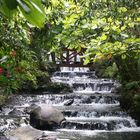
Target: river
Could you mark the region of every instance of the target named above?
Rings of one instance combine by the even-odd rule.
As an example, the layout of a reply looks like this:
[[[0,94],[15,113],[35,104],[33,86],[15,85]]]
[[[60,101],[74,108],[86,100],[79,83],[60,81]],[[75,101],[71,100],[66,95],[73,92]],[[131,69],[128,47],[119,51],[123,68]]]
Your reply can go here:
[[[120,95],[114,90],[120,85],[116,81],[109,79],[105,79],[97,78],[94,71],[91,71],[87,68],[66,68],[62,67],[61,71],[55,72],[52,77],[52,81],[60,83],[66,83],[70,85],[73,89],[72,93],[55,94],[51,94],[39,93],[34,95],[32,94],[14,95],[11,100],[3,109],[0,113],[1,118],[0,119],[0,134],[5,133],[11,139],[9,140],[14,140],[14,137],[16,138],[15,140],[24,140],[24,138],[20,138],[26,136],[26,140],[32,140],[36,139],[25,131],[30,130],[29,119],[29,115],[24,112],[24,108],[34,103],[39,104],[47,104],[52,105],[59,109],[63,112],[65,116],[67,121],[62,124],[61,128],[53,132],[49,132],[53,135],[57,137],[57,139],[70,140],[131,140],[140,140],[140,127],[137,126],[136,121],[132,119],[129,115],[120,108],[119,99]],[[21,129],[18,134],[14,130],[19,129],[17,128]],[[38,131],[34,130],[40,135],[42,131]],[[22,127],[27,128],[27,130],[23,131]],[[42,132],[48,133],[48,131],[44,131]],[[13,131],[11,135],[11,130]]]

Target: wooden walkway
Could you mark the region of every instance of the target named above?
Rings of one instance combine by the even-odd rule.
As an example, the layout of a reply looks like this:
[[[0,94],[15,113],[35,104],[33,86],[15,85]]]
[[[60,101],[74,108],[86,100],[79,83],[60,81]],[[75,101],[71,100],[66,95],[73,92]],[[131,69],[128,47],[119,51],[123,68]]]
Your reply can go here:
[[[85,49],[81,49],[83,50],[77,52],[76,50],[72,49],[70,49],[64,48],[62,52],[59,56],[54,53],[53,54],[52,52],[50,57],[52,58],[50,58],[52,62],[56,63],[58,66],[71,67],[88,67],[92,65],[92,63],[90,63],[86,65],[84,65],[84,58],[82,57],[84,52],[85,52]]]

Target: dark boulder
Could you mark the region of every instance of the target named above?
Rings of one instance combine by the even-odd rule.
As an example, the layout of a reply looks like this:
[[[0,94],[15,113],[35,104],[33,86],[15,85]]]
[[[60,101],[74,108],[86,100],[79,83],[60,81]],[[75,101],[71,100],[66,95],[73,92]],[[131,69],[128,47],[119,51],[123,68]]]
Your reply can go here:
[[[59,110],[52,106],[48,106],[47,104],[44,104],[39,106],[37,105],[33,105],[27,108],[26,111],[26,112],[30,113],[30,125],[37,129],[44,130],[52,130],[60,127],[61,122],[65,120],[64,115]]]

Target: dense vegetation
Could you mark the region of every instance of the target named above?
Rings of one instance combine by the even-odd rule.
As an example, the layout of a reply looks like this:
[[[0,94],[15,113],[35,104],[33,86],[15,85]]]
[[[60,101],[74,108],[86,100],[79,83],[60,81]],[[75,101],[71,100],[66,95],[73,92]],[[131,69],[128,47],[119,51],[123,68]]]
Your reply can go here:
[[[101,72],[103,76],[117,77],[123,86],[122,91],[127,103],[128,102],[129,96],[132,97],[131,104],[128,108],[133,110],[139,106],[140,90],[140,32],[140,0],[132,0],[128,2],[127,0],[41,0],[2,0],[0,3],[0,45],[1,46],[0,51],[0,86],[8,94],[21,87],[22,84],[28,81],[31,81],[36,84],[37,77],[41,75],[44,70],[44,65],[48,66],[47,57],[42,57],[54,51],[59,54],[63,47],[73,48],[79,51],[83,48],[87,48],[83,57],[85,60],[85,64],[92,62],[96,63],[99,68],[103,67],[103,72]]]

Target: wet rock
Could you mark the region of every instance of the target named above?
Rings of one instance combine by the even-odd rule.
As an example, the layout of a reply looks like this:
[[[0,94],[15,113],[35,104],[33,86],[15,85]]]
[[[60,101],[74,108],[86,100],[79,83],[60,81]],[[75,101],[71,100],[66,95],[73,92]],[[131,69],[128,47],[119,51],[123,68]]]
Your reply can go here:
[[[0,140],[11,140],[9,139],[8,138],[4,136],[0,136]]]
[[[44,130],[52,130],[58,128],[59,128],[59,127],[61,123],[61,122],[65,120],[64,115],[59,110],[52,106],[48,106],[47,104],[44,104],[40,106],[34,105],[32,105],[29,110],[30,110],[30,125],[37,129]]]
[[[115,124],[113,123],[107,123],[107,130],[113,130],[115,126]]]
[[[81,98],[81,103],[88,103],[88,104],[92,102],[92,99],[88,96],[83,96],[82,100]]]
[[[87,116],[90,117],[94,117],[98,115],[98,113],[96,112],[90,112],[90,114],[89,112]]]
[[[85,128],[83,126],[85,125],[80,123],[75,123],[76,129],[80,129],[78,130],[83,129]]]
[[[69,106],[73,104],[74,103],[74,99],[70,99],[65,102],[64,103],[65,106]]]
[[[0,132],[0,140],[11,140],[7,138],[4,134]]]
[[[3,134],[8,128],[8,121],[7,123],[6,119],[0,119],[0,133]]]
[[[16,129],[11,131],[12,132],[7,133],[8,138],[11,140],[13,139],[14,140],[35,140],[42,135],[42,131],[35,129],[30,126],[26,126],[24,127],[20,127]]]
[[[58,140],[55,138],[51,137],[47,137],[45,138],[40,138],[35,140]]]
[[[112,88],[111,93],[119,93],[121,89],[121,85],[120,84],[116,84],[115,86],[114,84],[115,88]]]
[[[0,140],[9,140],[4,134],[0,132]]]
[[[40,130],[38,130],[30,126],[23,126],[25,127],[20,127],[16,129],[11,131],[12,132],[7,133],[8,138],[11,140],[57,140],[57,133],[55,132],[46,131],[42,133],[42,131]]]
[[[11,111],[10,111],[8,115],[13,116],[22,116],[23,114],[23,112],[22,111],[15,108]]]
[[[44,133],[41,134],[43,135],[35,140],[56,140],[58,139],[54,136],[51,136],[47,135]]]
[[[1,104],[0,106],[0,114],[3,110]]]
[[[78,113],[77,111],[64,111],[63,114],[67,117],[76,117]]]
[[[72,111],[70,117],[76,117],[78,115],[78,111]]]
[[[95,103],[98,103],[102,97],[103,96],[100,96],[95,99]]]

